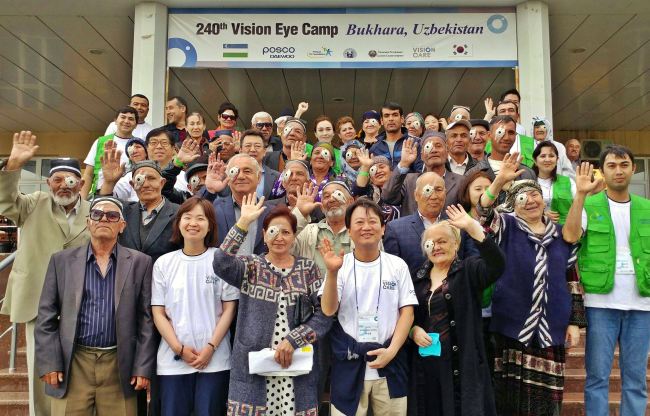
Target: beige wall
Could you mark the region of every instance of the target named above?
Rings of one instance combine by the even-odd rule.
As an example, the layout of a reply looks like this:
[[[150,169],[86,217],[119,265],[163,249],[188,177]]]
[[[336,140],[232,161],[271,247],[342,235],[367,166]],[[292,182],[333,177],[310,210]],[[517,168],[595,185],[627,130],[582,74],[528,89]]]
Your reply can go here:
[[[37,156],[42,157],[52,156],[77,158],[81,162],[83,162],[94,140],[104,132],[79,132],[57,133],[43,133],[35,132],[39,148]],[[5,157],[10,153],[13,141],[12,137],[13,133],[0,133],[0,155]]]
[[[572,137],[580,140],[580,141],[589,139],[596,140],[609,140],[614,143],[623,145],[629,147],[636,156],[650,156],[650,131],[621,131],[618,130],[614,131],[556,131],[554,134],[554,139],[564,142]]]

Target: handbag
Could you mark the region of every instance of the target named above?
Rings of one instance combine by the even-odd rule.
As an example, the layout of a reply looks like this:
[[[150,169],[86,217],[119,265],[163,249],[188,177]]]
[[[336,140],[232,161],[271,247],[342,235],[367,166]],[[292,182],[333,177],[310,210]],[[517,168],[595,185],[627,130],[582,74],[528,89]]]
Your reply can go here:
[[[313,303],[308,295],[304,294],[298,294],[297,297],[293,315],[293,320],[294,328],[304,323],[310,319],[314,313],[314,307]]]

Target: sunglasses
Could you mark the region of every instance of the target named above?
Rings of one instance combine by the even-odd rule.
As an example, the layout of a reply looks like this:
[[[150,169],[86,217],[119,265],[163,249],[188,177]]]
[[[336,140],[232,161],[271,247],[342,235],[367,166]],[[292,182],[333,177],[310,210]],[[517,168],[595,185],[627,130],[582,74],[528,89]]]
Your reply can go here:
[[[267,128],[271,128],[273,127],[273,123],[269,122],[260,122],[255,124],[258,129]]]
[[[104,211],[97,209],[92,209],[89,214],[89,218],[94,221],[101,221],[105,217],[108,222],[118,222],[121,218],[120,212],[116,211]]]
[[[233,121],[236,120],[237,116],[223,113],[222,112],[221,117],[225,120],[229,120]]]

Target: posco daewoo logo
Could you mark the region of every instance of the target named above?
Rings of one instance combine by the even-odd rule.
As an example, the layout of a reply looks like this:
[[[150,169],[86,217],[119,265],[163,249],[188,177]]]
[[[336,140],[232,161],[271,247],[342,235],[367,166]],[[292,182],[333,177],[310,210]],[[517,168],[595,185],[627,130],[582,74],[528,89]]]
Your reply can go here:
[[[295,57],[295,47],[278,46],[276,47],[263,47],[262,52],[263,55],[269,55],[269,58],[282,59],[290,59]]]

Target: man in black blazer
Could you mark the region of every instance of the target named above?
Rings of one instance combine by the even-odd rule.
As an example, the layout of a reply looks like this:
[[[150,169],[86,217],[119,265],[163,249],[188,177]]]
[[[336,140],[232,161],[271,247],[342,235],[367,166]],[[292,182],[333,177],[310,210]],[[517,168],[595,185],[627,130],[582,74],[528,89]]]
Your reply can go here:
[[[216,163],[209,163],[205,184],[205,189],[199,193],[202,197],[209,198],[220,193],[228,186],[230,190],[230,195],[216,198],[213,203],[215,209],[217,221],[217,244],[221,244],[231,227],[235,225],[240,215],[242,200],[245,195],[255,194],[258,185],[261,179],[261,167],[255,158],[246,154],[237,154],[231,158],[226,166]],[[263,240],[262,224],[270,209],[283,202],[279,200],[265,201],[264,206],[268,207],[262,214],[257,221],[250,225],[247,235],[238,252],[240,254],[263,254],[266,250]]]
[[[447,218],[444,210],[446,194],[444,181],[439,175],[433,172],[428,172],[423,174],[417,179],[416,188],[413,195],[417,205],[416,211],[412,214],[387,223],[383,242],[385,251],[402,258],[408,265],[412,275],[422,266],[426,259],[420,246],[421,237],[426,227],[434,223]],[[461,259],[473,255],[478,255],[478,251],[466,234],[461,233],[461,245],[457,253]]]
[[[407,140],[403,148],[400,162],[392,172],[389,179],[382,188],[382,200],[389,204],[400,206],[401,217],[410,215],[417,212],[417,204],[413,196],[415,191],[417,179],[424,173],[409,173],[412,164],[417,158],[416,142]],[[434,172],[443,178],[446,191],[445,206],[452,205],[458,203],[458,190],[463,177],[446,169],[448,154],[445,133],[426,131],[421,140],[421,157],[425,167],[425,172]]]
[[[87,223],[91,238],[90,244],[57,252],[51,257],[40,300],[35,332],[36,362],[39,375],[46,384],[46,393],[52,397],[52,415],[77,414],[110,414],[135,415],[137,410],[136,391],[146,391],[155,368],[157,346],[150,306],[152,261],[149,256],[117,244],[118,236],[126,227],[121,202],[113,198],[99,198],[93,201]]]

